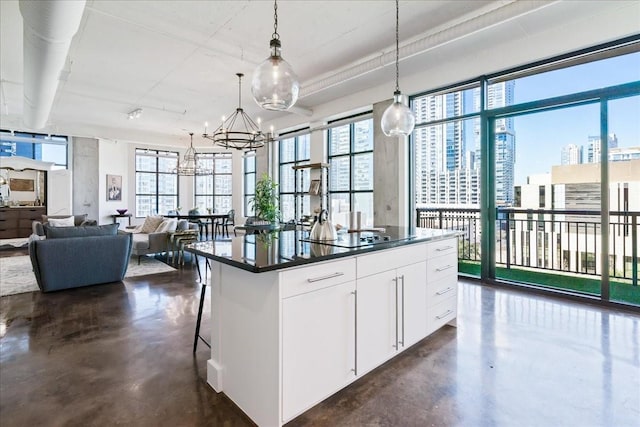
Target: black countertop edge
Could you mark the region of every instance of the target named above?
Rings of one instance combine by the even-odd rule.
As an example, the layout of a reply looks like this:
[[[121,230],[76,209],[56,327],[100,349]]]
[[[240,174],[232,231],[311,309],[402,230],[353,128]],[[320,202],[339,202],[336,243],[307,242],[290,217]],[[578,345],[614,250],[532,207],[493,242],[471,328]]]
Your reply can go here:
[[[235,260],[231,258],[211,254],[211,253],[194,248],[189,245],[185,247],[186,251],[250,272],[255,273],[260,273],[285,269],[346,257],[359,255],[408,245],[438,241],[460,236],[461,232],[452,230],[448,235],[432,236],[422,238],[418,237],[414,239],[406,241],[397,241],[386,243],[382,243],[365,247],[357,248],[335,248],[333,253],[326,255],[307,257],[299,257],[288,262],[272,264],[260,267]]]

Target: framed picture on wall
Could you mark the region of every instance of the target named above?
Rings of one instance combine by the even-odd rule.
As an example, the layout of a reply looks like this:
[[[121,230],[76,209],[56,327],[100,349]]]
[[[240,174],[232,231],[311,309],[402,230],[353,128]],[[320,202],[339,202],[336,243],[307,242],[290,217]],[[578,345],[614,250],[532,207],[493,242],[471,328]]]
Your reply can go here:
[[[118,175],[111,175],[107,174],[106,184],[107,186],[107,201],[122,201],[122,176]]]
[[[312,179],[310,184],[309,191],[308,191],[310,195],[319,195],[320,187],[320,180],[316,179]]]

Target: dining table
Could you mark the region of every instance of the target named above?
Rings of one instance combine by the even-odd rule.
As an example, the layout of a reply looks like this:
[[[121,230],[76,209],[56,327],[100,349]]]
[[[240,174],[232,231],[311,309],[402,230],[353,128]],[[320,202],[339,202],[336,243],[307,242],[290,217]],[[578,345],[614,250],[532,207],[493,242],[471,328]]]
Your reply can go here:
[[[208,239],[210,234],[214,240],[216,238],[215,231],[215,222],[218,220],[223,220],[228,217],[228,213],[213,213],[209,214],[168,214],[163,216],[167,218],[185,219],[194,222],[200,221],[200,233],[201,237]],[[209,233],[209,224],[211,224],[211,233]]]

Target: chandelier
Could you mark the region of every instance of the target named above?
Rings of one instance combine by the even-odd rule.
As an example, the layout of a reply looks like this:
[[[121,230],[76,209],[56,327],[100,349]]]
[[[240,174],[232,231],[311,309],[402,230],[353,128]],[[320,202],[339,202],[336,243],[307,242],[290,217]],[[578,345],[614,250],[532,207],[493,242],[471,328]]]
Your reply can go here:
[[[173,172],[181,176],[208,175],[212,174],[213,170],[202,165],[201,159],[198,159],[197,154],[193,146],[193,132],[189,133],[191,139],[189,147],[185,153],[182,161],[179,161],[177,166]]]
[[[263,109],[270,110],[283,111],[288,109],[296,103],[299,91],[299,84],[297,76],[290,65],[281,57],[281,46],[280,37],[277,30],[278,23],[277,6],[277,0],[274,0],[274,30],[270,44],[271,52],[270,56],[261,63],[255,70],[253,75],[251,89],[254,99]]]
[[[406,98],[401,93],[399,87],[399,7],[398,0],[396,0],[396,31],[395,35],[396,45],[396,55],[395,62],[396,76],[395,83],[394,102],[384,111],[381,121],[381,126],[383,133],[387,136],[408,136],[413,131],[415,124],[415,118],[413,112],[406,106]]]
[[[260,128],[244,111],[241,106],[241,81],[244,73],[237,73],[239,81],[239,86],[238,107],[228,119],[223,116],[221,125],[211,134],[203,133],[203,137],[210,140],[215,144],[226,149],[232,148],[240,150],[248,151],[263,147],[267,138]]]

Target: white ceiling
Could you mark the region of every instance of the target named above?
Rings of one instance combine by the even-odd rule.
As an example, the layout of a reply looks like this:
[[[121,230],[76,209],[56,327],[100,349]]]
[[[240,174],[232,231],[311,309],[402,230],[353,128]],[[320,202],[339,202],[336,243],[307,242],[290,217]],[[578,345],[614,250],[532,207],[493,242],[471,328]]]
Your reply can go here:
[[[213,127],[223,115],[229,115],[237,107],[237,71],[245,74],[242,101],[246,112],[267,122],[287,113],[264,112],[252,101],[249,85],[253,70],[269,53],[268,45],[273,29],[273,3],[269,1],[111,1],[88,0],[79,30],[72,43],[67,62],[45,132],[136,140],[150,142],[164,138],[188,141],[187,131],[202,132],[205,120]],[[393,57],[395,13],[394,1],[309,1],[281,0],[278,5],[279,27],[283,56],[299,75],[302,95],[296,106],[313,111],[320,105],[369,87],[388,84],[389,98],[392,94],[394,71],[388,60]],[[569,12],[574,19],[598,13],[610,2],[567,2],[560,6],[551,1],[522,2],[515,8],[512,1],[400,1],[400,28],[401,46],[432,35],[450,38],[439,43],[434,37],[433,46],[401,62],[401,76],[429,66],[429,61],[446,61],[468,49],[470,43],[481,43],[486,46],[517,33],[536,32],[542,15],[545,25],[560,25]],[[26,130],[21,121],[23,96],[22,21],[17,2],[2,0],[0,4],[1,128]],[[144,110],[141,119],[127,120],[127,113],[137,108]],[[485,22],[486,32],[474,27]],[[371,68],[371,59],[381,63]],[[460,24],[469,23],[463,33]],[[600,9],[584,5],[598,4]]]

